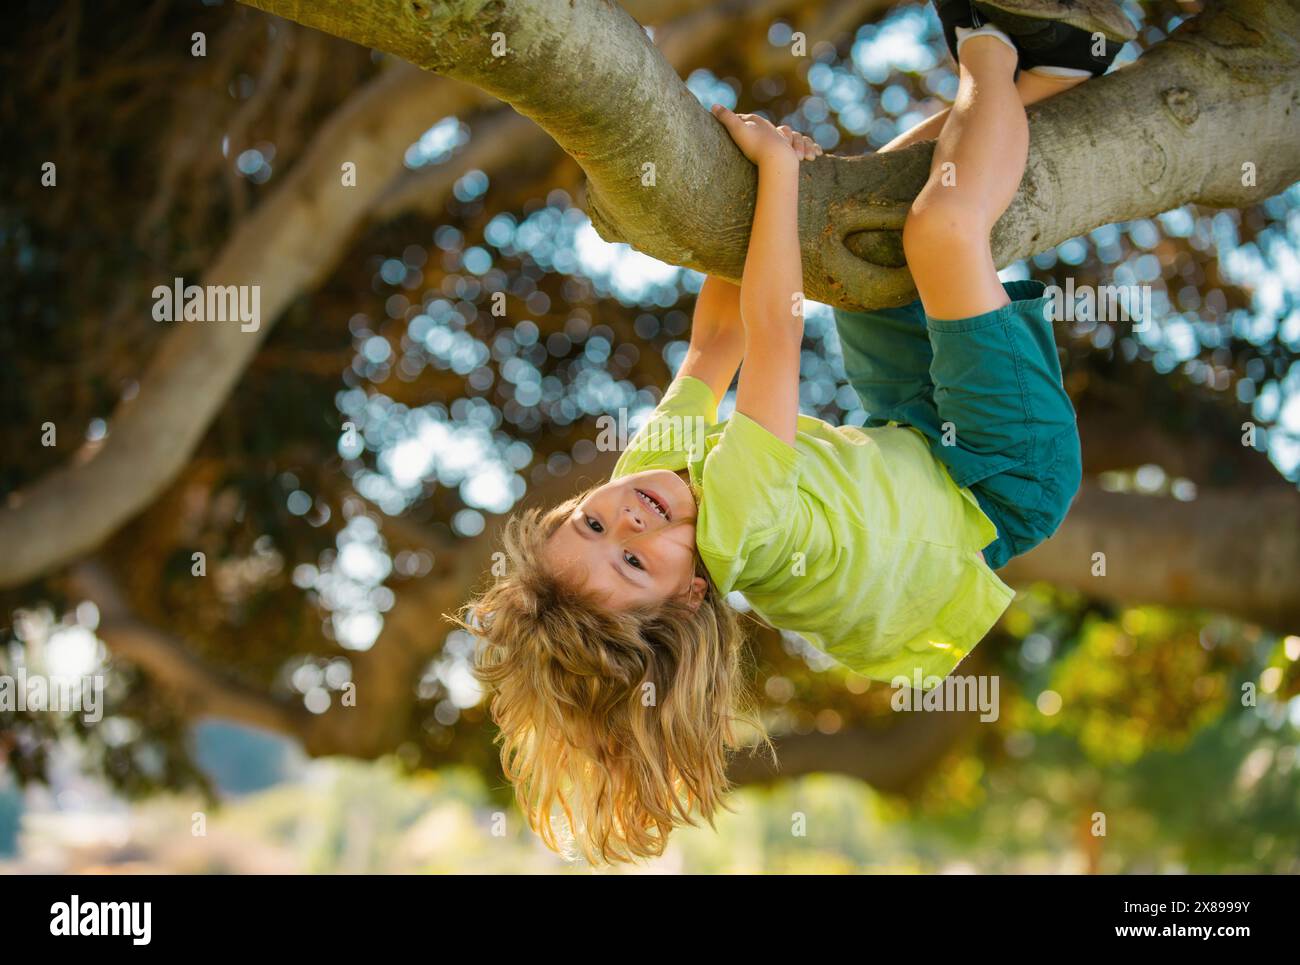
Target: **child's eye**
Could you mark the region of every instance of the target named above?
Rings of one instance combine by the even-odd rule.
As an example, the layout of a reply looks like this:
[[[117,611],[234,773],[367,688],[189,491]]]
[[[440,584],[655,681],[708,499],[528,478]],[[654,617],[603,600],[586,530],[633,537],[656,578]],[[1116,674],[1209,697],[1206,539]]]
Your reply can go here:
[[[637,569],[645,570],[638,557],[633,554],[625,552],[624,558],[627,563]]]
[[[585,519],[588,526],[593,532],[600,533],[604,531],[600,523],[592,517],[588,516]]]

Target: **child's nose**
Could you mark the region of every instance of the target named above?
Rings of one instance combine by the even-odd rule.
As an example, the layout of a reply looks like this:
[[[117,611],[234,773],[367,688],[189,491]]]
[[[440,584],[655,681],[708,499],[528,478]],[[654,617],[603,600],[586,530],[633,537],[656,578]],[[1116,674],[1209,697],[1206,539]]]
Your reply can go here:
[[[645,524],[638,511],[633,507],[628,506],[624,510],[624,516],[628,523],[635,531],[639,532],[645,528]]]

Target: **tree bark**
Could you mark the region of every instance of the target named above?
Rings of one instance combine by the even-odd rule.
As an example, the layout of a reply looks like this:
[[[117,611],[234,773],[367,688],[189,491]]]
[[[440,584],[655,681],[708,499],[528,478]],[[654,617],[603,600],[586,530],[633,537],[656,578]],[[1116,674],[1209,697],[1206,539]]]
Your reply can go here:
[[[419,66],[481,87],[535,120],[583,167],[588,177],[590,214],[602,237],[627,242],[661,260],[737,280],[742,269],[756,187],[755,172],[637,24],[619,5],[603,0],[413,0],[409,3],[275,0],[241,0],[253,6],[412,61]],[[1135,64],[1031,108],[1031,156],[1020,192],[993,232],[994,257],[1001,266],[1111,222],[1147,216],[1190,202],[1222,207],[1260,202],[1300,178],[1300,5],[1300,0],[1226,0],[1187,22]],[[802,167],[800,237],[808,297],[849,309],[898,304],[915,293],[902,258],[899,234],[909,203],[926,179],[932,144],[920,144],[903,151],[853,158],[826,156]]]
[[[1144,603],[1224,612],[1287,634],[1300,631],[1300,500],[1293,489],[1279,488],[1203,492],[1190,502],[1159,496],[1108,492],[1086,481],[1063,524],[1053,537],[999,572],[1011,584],[1043,581],[1125,606]]]

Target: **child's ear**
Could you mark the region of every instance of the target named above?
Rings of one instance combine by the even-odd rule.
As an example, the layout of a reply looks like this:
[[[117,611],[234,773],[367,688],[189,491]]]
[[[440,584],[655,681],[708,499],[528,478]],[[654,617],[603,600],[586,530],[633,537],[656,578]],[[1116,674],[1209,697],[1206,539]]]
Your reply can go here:
[[[707,582],[701,577],[697,576],[693,577],[687,594],[687,605],[693,610],[697,610],[702,602],[707,590]]]

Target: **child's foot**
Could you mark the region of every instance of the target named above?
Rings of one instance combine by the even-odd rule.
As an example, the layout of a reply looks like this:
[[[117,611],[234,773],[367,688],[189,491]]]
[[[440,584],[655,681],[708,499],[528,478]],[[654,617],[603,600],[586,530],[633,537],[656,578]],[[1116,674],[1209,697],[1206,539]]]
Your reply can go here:
[[[1019,55],[1018,68],[1061,77],[1099,76],[1107,71],[1125,41],[1136,33],[1115,0],[934,0],[949,48],[955,59],[959,59],[959,47],[971,31],[990,26],[1015,46]]]

